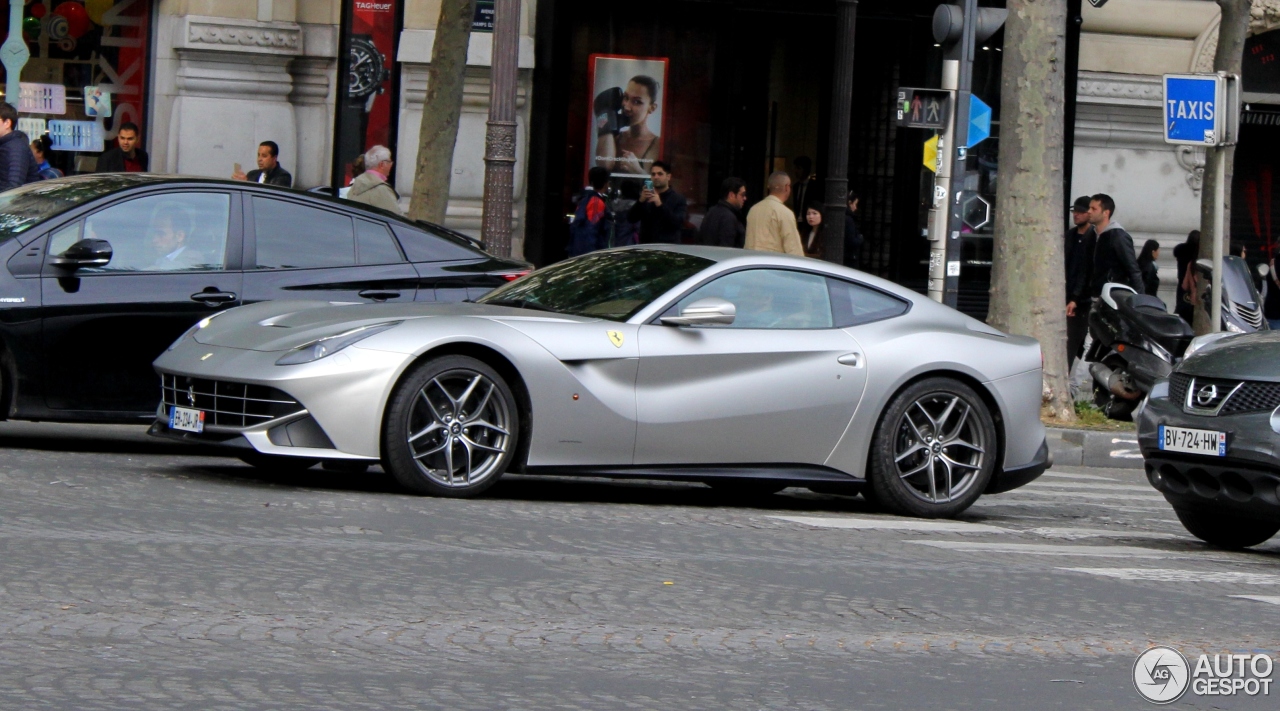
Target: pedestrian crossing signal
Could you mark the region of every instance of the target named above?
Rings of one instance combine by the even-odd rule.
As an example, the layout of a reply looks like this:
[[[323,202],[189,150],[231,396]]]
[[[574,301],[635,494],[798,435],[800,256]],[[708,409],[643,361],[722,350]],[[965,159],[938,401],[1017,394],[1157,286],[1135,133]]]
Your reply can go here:
[[[952,92],[946,90],[909,88],[905,87],[899,89],[896,111],[896,120],[899,126],[940,130],[945,130],[950,115]]]

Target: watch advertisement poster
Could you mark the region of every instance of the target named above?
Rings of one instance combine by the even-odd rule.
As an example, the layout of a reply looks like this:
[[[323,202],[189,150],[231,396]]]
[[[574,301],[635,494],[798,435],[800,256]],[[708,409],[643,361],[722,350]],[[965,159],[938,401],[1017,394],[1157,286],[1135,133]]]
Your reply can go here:
[[[335,162],[334,172],[338,187],[345,187],[353,178],[352,165],[356,158],[375,145],[387,146],[395,154],[395,136],[398,99],[395,84],[394,60],[399,33],[402,0],[346,0],[347,9],[343,37],[345,52],[345,78],[339,92]]]
[[[605,167],[616,178],[646,179],[653,161],[663,159],[665,102],[664,95],[667,84],[668,59],[598,54],[589,56],[590,117],[587,144],[589,148],[584,175],[594,166]]]

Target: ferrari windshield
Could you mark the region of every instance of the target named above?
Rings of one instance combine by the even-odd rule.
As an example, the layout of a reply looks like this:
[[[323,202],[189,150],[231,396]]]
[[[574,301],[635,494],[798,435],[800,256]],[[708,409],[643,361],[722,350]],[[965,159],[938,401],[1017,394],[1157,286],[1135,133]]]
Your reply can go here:
[[[513,306],[538,310],[624,321],[679,283],[712,265],[712,260],[677,252],[655,249],[632,249],[626,250],[596,252],[562,262],[534,272],[479,299],[479,303]]]

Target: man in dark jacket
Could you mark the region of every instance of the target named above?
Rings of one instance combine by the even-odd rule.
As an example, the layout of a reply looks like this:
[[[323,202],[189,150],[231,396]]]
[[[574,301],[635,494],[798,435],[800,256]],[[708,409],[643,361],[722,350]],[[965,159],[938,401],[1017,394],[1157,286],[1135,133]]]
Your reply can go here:
[[[729,177],[722,182],[720,193],[721,199],[708,210],[700,226],[699,239],[703,245],[725,247],[742,248],[745,240],[745,227],[741,212],[747,197],[745,182],[741,178]]]
[[[610,248],[612,218],[609,213],[606,194],[610,178],[609,170],[596,166],[590,169],[588,175],[588,184],[579,198],[574,217],[570,224],[570,241],[567,252],[571,256],[579,256],[593,251]]]
[[[860,263],[860,252],[864,239],[858,227],[856,214],[859,206],[859,194],[855,191],[849,191],[847,198],[847,208],[845,216],[844,245],[844,266],[857,269]]]
[[[1088,320],[1091,303],[1090,296],[1090,273],[1093,263],[1097,236],[1089,222],[1090,197],[1083,196],[1076,199],[1071,210],[1073,226],[1067,229],[1064,243],[1065,267],[1068,366],[1078,356],[1088,331]]]
[[[30,141],[24,132],[16,130],[18,112],[12,105],[0,101],[0,191],[6,191],[41,179],[30,147]]]
[[[643,189],[639,200],[628,212],[628,220],[639,223],[640,243],[665,243],[678,244],[682,241],[681,236],[687,213],[687,200],[670,186],[672,174],[670,165],[663,161],[655,161],[650,168],[650,173],[653,189]]]
[[[1129,286],[1140,294],[1144,293],[1145,286],[1137,262],[1132,238],[1117,221],[1111,219],[1115,209],[1113,198],[1105,194],[1096,194],[1090,199],[1089,220],[1098,236],[1095,248],[1095,254],[1091,279],[1093,296],[1101,296],[1104,284],[1112,282]]]
[[[140,138],[138,126],[131,122],[124,122],[117,130],[117,145],[100,156],[97,162],[96,169],[98,173],[121,172],[145,172],[149,170],[149,158],[145,150],[140,147]]]
[[[233,179],[285,187],[292,187],[292,175],[278,163],[279,146],[273,141],[264,141],[258,146],[257,161],[258,169],[251,171],[246,175],[239,172],[233,174]]]

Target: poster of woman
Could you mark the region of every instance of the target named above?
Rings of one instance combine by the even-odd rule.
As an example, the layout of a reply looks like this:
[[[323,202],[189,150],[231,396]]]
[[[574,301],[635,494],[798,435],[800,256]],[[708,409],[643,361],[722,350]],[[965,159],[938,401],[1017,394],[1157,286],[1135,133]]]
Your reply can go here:
[[[668,59],[596,54],[589,57],[592,105],[588,144],[590,148],[584,172],[595,166],[607,168],[614,177],[646,178],[653,162],[662,158],[663,142],[664,99]]]

